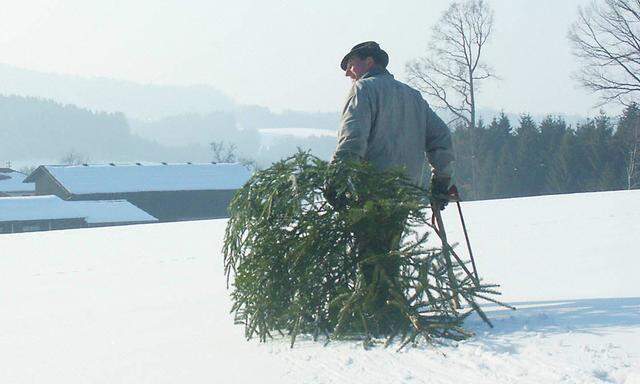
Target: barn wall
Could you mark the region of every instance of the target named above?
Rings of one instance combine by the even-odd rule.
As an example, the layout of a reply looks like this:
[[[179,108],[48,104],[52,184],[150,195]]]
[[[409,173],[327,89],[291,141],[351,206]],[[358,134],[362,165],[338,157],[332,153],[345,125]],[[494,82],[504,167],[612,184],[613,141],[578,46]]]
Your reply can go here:
[[[72,229],[75,228],[84,228],[88,227],[87,223],[86,223],[85,219],[65,219],[63,220],[56,220],[52,221],[52,230]]]
[[[119,226],[134,225],[145,224],[149,224],[158,223],[156,222],[141,221],[139,222],[130,221],[126,222],[118,222],[96,223],[92,223],[88,224],[88,227],[93,228],[106,227]]]
[[[106,200],[125,199],[151,215],[164,222],[220,218],[228,217],[228,205],[236,190],[217,190],[215,191],[160,191],[146,192],[103,194],[71,195],[70,200]]]
[[[63,199],[67,199],[68,195],[65,190],[60,187],[52,176],[46,172],[42,172],[42,173],[35,181],[35,194],[40,196],[45,195],[54,195],[58,196]]]
[[[0,222],[0,233],[16,233],[66,229],[81,228],[87,227],[87,224],[84,219],[80,218],[70,218],[72,219],[36,220],[22,221]]]
[[[30,196],[34,196],[36,192],[32,191],[19,191],[17,192],[0,192],[0,197],[11,197]]]

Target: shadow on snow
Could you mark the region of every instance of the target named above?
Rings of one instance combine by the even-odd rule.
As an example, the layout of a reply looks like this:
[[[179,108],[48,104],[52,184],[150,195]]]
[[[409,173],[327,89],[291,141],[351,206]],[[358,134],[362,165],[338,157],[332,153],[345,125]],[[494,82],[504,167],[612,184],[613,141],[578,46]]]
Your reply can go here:
[[[494,329],[488,327],[475,315],[465,322],[466,326],[480,335],[486,332],[492,335],[499,335],[522,331],[550,333],[557,333],[578,332],[598,334],[603,333],[602,329],[608,327],[625,327],[640,326],[640,297],[626,298],[587,299],[548,301],[538,301],[509,303],[518,307],[516,311],[498,308],[492,305],[483,305],[483,308],[494,325]]]

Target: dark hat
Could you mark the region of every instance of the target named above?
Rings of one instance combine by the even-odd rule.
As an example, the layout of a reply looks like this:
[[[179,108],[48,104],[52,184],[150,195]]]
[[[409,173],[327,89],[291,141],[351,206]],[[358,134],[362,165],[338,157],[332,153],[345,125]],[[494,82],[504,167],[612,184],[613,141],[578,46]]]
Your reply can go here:
[[[373,41],[369,41],[358,44],[352,48],[350,52],[346,54],[342,60],[340,65],[342,70],[346,70],[348,61],[353,55],[357,55],[360,57],[371,57],[380,65],[386,68],[388,64],[389,60],[388,54],[380,48],[379,44]]]

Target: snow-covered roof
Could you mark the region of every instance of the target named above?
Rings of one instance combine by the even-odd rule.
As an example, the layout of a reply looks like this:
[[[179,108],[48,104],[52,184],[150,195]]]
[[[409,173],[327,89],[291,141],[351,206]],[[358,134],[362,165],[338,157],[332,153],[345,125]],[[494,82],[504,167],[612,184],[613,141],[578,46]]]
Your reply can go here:
[[[66,201],[52,195],[46,196],[6,197],[0,199],[0,221],[17,221],[84,218],[88,224],[110,223],[141,222],[154,222],[159,220],[125,200],[95,201]]]
[[[23,173],[8,169],[2,169],[0,172],[0,192],[35,192],[35,183],[22,183],[26,176]]]
[[[92,165],[62,166],[48,165],[40,167],[26,179],[34,182],[35,175],[42,168],[46,169],[67,191],[73,194],[114,193],[156,191],[214,190],[231,190],[240,188],[249,178],[251,174],[249,169],[240,163],[158,164],[142,164],[111,165]]]

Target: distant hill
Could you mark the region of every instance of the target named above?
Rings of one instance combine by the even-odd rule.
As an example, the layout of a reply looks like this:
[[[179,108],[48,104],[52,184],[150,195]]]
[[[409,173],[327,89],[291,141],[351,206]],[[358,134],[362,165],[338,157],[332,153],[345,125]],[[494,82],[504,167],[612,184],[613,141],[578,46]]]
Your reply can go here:
[[[0,63],[0,95],[10,95],[31,96],[53,100],[65,104],[72,104],[93,110],[124,113],[129,117],[147,120],[188,113],[206,114],[216,111],[232,110],[234,106],[233,100],[220,91],[207,85],[181,86],[143,84],[105,78],[88,78],[76,76],[46,73],[23,69]]]
[[[30,97],[12,96],[0,96],[0,160],[3,164],[8,161],[16,162],[33,159],[61,159],[71,152],[91,162],[133,161],[209,161],[210,155],[207,145],[176,148],[169,148],[150,140],[131,134],[127,120],[122,113],[95,112],[72,105],[63,105],[53,101]]]
[[[289,112],[274,114],[267,110],[260,110],[266,117],[264,124],[259,124],[259,114],[252,114],[253,109],[239,116],[239,111],[183,114],[150,121],[128,119],[122,112],[101,112],[36,97],[0,96],[0,164],[9,163],[24,166],[36,166],[43,162],[51,164],[60,163],[71,155],[75,161],[98,163],[109,162],[157,161],[180,162],[192,161],[196,162],[213,161],[213,155],[209,146],[210,142],[222,142],[235,147],[238,156],[256,161],[263,167],[295,152],[297,148],[312,149],[314,153],[327,158],[335,147],[335,137],[331,136],[336,130],[328,131],[329,137],[299,137],[288,135],[277,135],[269,141],[269,145],[263,145],[261,133],[252,126],[271,127],[271,131],[287,131],[295,123],[302,124],[302,128],[338,126],[325,121],[338,118],[330,114]]]
[[[145,121],[137,119],[128,119],[132,132],[140,136],[171,147],[184,145],[208,143],[212,141],[224,141],[237,143],[241,150],[245,150],[249,153],[257,149],[258,130],[267,129],[283,129],[288,130],[298,128],[327,130],[335,134],[339,126],[339,116],[337,112],[313,112],[285,111],[276,113],[264,107],[256,106],[239,106],[230,112],[223,111],[204,114],[187,113],[150,121]]]
[[[275,128],[294,128],[298,127],[320,129],[335,131],[338,129],[340,116],[338,110],[340,106],[336,106],[336,112],[307,112],[288,110],[276,113],[265,107],[253,105],[237,106],[234,113],[241,127],[254,129]]]
[[[217,112],[202,115],[198,114],[184,114],[147,122],[133,119],[129,120],[132,132],[137,135],[177,151],[187,146],[196,147],[207,147],[212,142],[222,142],[236,147],[239,156],[257,161],[259,166],[264,167],[271,163],[296,152],[298,148],[309,149],[315,154],[327,160],[337,144],[335,136],[338,127],[337,114],[291,112],[273,113],[264,107],[236,109],[235,113]]]

